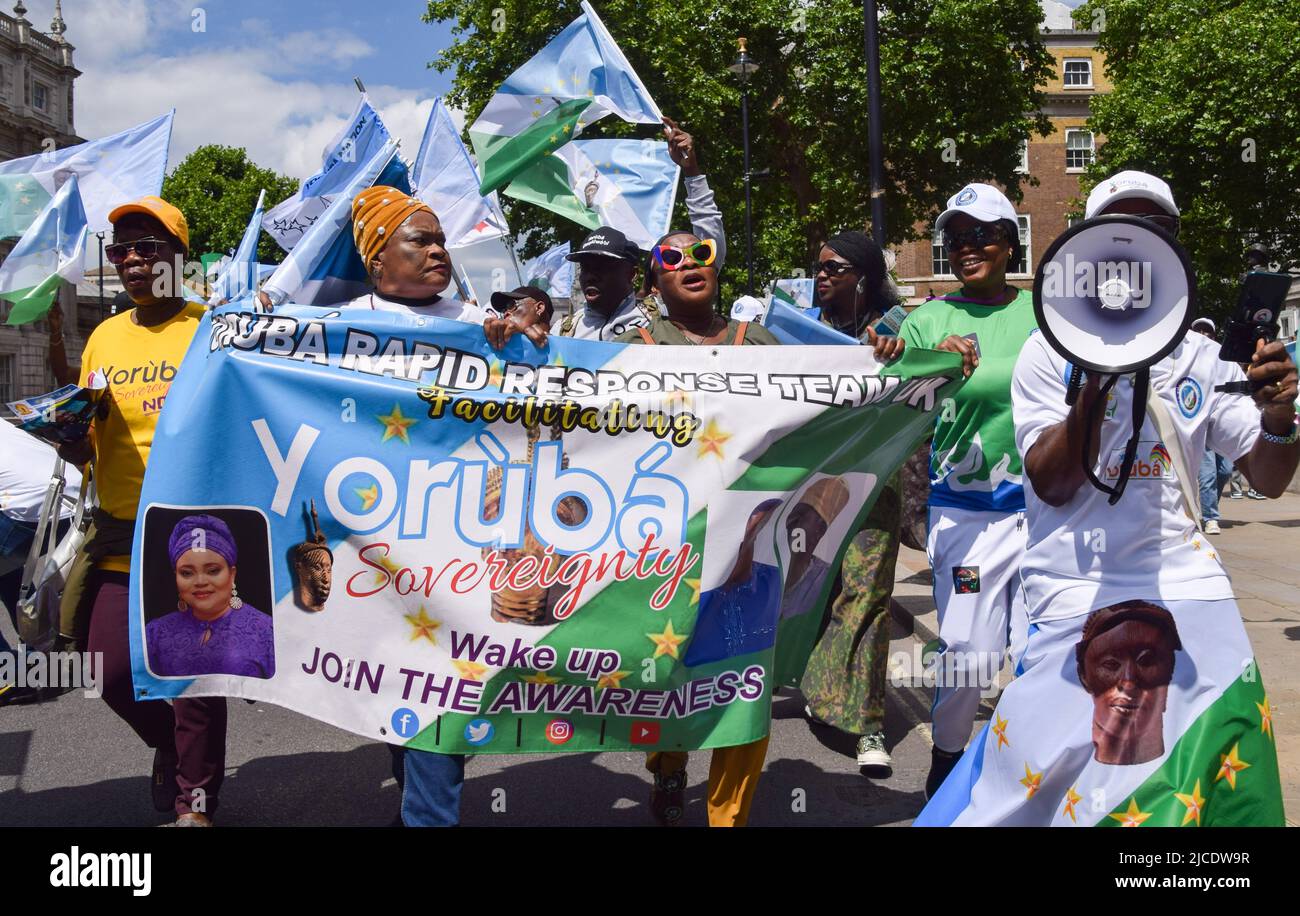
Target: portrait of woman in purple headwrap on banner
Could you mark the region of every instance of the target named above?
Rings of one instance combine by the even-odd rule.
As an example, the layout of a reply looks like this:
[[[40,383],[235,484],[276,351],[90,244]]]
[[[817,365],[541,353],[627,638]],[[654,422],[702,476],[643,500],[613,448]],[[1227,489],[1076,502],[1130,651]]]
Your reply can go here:
[[[168,540],[168,555],[175,578],[176,610],[149,622],[146,627],[146,646],[150,669],[156,676],[189,676],[223,674],[260,678],[272,678],[275,669],[272,618],[239,598],[237,583],[238,552],[233,534],[225,521],[210,514],[187,515],[176,524]]]

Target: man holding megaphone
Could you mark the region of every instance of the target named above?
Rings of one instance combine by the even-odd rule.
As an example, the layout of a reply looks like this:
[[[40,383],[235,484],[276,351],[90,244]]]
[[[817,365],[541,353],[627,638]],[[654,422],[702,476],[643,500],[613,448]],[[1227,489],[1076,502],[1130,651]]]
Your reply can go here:
[[[1198,462],[1207,447],[1231,458],[1260,492],[1279,497],[1300,463],[1296,416],[1297,372],[1281,344],[1259,339],[1247,371],[1219,358],[1218,344],[1190,329],[1196,286],[1185,253],[1175,241],[1179,213],[1167,183],[1141,172],[1122,172],[1096,186],[1087,200],[1087,222],[1069,229],[1045,254],[1034,292],[1041,333],[1031,334],[1015,367],[1012,394],[1017,446],[1024,460],[1028,542],[1022,569],[1031,630],[1020,676],[1001,694],[993,721],[916,822],[925,825],[1224,824],[1284,823],[1270,709],[1223,562],[1199,530]],[[1046,292],[1061,264],[1095,288]],[[1128,744],[1158,749],[1132,759],[1102,751]],[[1253,395],[1232,394],[1221,386],[1245,380]],[[1107,689],[1089,689],[1079,672],[1086,667]],[[1115,616],[1115,609],[1140,606],[1146,616]],[[1167,616],[1174,640],[1150,623]],[[1141,268],[1122,273],[1109,266],[1122,259]],[[1114,628],[1096,622],[1109,612]]]

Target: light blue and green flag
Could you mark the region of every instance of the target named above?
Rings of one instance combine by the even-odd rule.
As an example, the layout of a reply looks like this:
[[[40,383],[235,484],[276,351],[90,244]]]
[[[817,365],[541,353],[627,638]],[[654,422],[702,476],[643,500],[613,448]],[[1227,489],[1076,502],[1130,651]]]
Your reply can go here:
[[[628,122],[661,124],[662,116],[649,93],[589,3],[582,2],[583,13],[533,57],[507,78],[468,131],[481,171],[480,193],[484,195],[507,186],[526,170],[579,135],[584,127],[612,113]]]
[[[72,173],[38,215],[0,266],[0,297],[12,303],[6,324],[19,325],[39,319],[47,313],[64,282],[76,283],[84,274],[84,258],[87,233],[87,219],[79,191],[77,173]]]

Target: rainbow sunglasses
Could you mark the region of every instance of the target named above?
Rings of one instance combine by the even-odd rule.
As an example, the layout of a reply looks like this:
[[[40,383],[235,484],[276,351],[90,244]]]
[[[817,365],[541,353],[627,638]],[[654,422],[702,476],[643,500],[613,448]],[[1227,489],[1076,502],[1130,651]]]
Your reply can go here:
[[[694,266],[702,267],[712,265],[717,258],[717,245],[714,239],[706,239],[683,248],[662,244],[652,249],[653,258],[660,267],[669,271],[681,269],[687,266],[685,262],[689,256]]]

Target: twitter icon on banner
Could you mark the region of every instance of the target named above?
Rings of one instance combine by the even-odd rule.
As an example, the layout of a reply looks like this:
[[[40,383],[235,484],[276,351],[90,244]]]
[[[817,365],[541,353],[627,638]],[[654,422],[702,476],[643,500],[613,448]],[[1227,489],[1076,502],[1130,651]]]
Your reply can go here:
[[[465,727],[464,734],[466,741],[473,746],[481,746],[491,741],[495,734],[495,728],[489,720],[479,718],[472,721]]]

